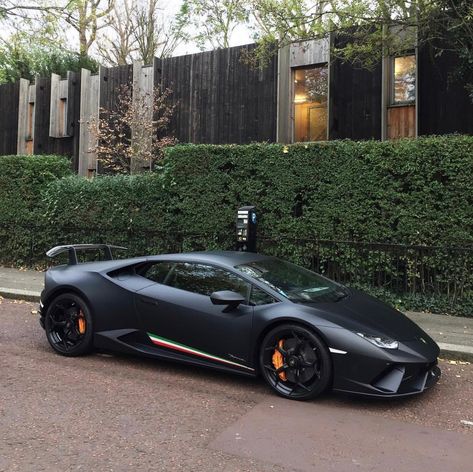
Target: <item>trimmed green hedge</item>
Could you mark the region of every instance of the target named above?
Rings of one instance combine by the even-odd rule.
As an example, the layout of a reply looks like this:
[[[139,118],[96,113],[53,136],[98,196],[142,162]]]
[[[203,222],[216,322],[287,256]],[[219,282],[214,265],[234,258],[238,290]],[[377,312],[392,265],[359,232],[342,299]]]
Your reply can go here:
[[[0,157],[0,217],[6,222],[0,254],[0,262],[9,264],[44,263],[44,251],[54,244],[74,241],[87,242],[107,242],[129,246],[131,255],[183,249],[230,248],[234,241],[236,208],[242,205],[256,204],[259,217],[259,234],[280,241],[265,246],[264,250],[301,262],[313,242],[300,243],[301,239],[369,241],[442,246],[472,245],[473,238],[473,136],[444,136],[385,142],[336,141],[318,144],[284,146],[276,144],[226,145],[179,145],[168,149],[159,172],[137,176],[100,177],[90,180],[70,175],[68,160],[55,157]],[[439,298],[438,310],[470,315],[473,306],[470,275],[465,280],[465,272],[471,274],[470,259],[464,258],[461,267],[446,256],[430,256],[432,268],[458,281],[460,297]],[[367,258],[342,245],[336,248],[336,259],[347,271],[361,266],[367,273],[379,263],[376,251]],[[409,297],[404,298],[409,306],[432,308],[434,301],[428,297]],[[321,254],[323,263],[333,257],[333,252]],[[387,261],[385,271],[395,275],[395,270]],[[416,267],[412,266],[410,276],[417,278]]]
[[[0,263],[7,264],[24,264],[31,259],[30,255],[31,249],[31,233],[42,223],[45,211],[44,202],[41,195],[48,183],[72,174],[70,161],[65,157],[43,155],[45,156],[0,156]],[[43,236],[38,233],[38,241]]]
[[[473,136],[449,136],[390,142],[368,141],[364,142],[336,141],[319,144],[286,146],[262,144],[243,146],[176,146],[168,150],[165,168],[167,186],[170,190],[173,210],[178,215],[177,224],[179,228],[190,228],[197,232],[211,232],[218,228],[233,229],[236,207],[243,204],[256,205],[260,218],[259,231],[267,235],[282,235],[286,237],[389,242],[408,244],[460,244],[473,241]]]

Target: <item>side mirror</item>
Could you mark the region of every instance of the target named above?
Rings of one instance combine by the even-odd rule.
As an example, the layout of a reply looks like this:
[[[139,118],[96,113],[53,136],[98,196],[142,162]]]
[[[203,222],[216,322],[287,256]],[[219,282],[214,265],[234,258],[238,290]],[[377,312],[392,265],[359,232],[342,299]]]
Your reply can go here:
[[[229,310],[237,308],[239,304],[245,302],[245,297],[244,297],[238,293],[231,291],[226,290],[224,291],[218,291],[211,294],[210,299],[214,305],[223,305],[227,306]]]

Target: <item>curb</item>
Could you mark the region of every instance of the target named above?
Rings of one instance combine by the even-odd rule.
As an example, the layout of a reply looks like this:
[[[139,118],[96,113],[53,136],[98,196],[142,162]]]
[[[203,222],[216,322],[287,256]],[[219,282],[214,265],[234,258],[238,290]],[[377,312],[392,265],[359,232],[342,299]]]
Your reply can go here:
[[[40,298],[40,293],[38,292],[20,289],[15,289],[0,287],[0,296],[5,298],[12,299],[16,299],[28,301],[39,302]]]
[[[451,360],[455,360],[471,362],[473,363],[473,347],[468,346],[445,343],[438,343],[440,350],[440,357]]]

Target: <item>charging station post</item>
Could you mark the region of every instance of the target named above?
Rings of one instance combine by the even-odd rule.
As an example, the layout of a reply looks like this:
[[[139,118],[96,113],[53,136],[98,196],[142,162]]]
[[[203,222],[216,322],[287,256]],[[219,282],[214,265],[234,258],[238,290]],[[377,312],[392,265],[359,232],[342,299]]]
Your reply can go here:
[[[244,206],[239,208],[238,208],[236,224],[237,241],[236,248],[239,251],[252,252],[256,252],[256,246],[257,238],[256,229],[257,219],[255,206]]]

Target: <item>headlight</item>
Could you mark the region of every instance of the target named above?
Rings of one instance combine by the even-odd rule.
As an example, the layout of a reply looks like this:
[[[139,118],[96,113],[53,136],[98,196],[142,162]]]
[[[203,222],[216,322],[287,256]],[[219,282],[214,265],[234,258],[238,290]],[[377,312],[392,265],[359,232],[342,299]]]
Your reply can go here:
[[[380,336],[370,335],[362,333],[356,333],[356,334],[365,339],[374,345],[381,348],[390,349],[398,349],[399,344],[398,341],[393,340],[389,338]]]

